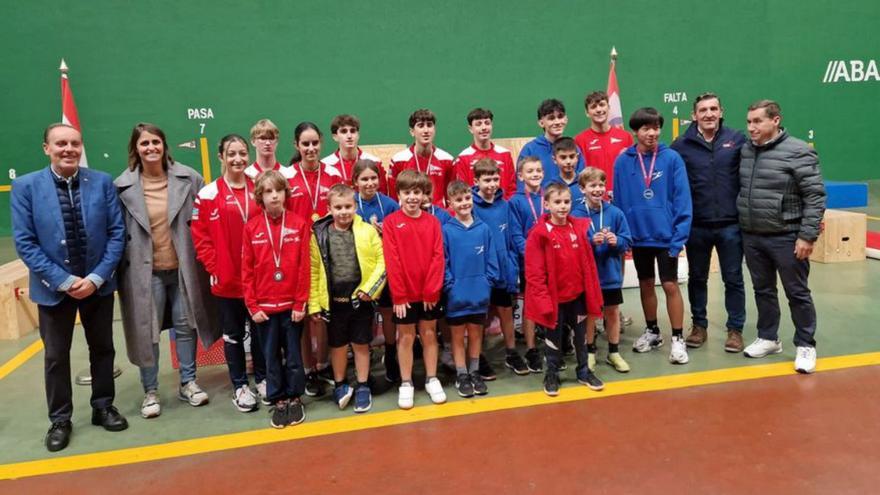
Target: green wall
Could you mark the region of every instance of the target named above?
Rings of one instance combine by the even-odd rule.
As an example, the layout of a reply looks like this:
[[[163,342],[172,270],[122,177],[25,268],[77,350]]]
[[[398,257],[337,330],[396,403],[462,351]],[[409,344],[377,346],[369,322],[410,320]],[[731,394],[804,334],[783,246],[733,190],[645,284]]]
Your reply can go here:
[[[464,116],[473,106],[487,106],[495,112],[497,137],[536,135],[535,110],[541,98],[559,97],[569,106],[571,135],[587,125],[581,102],[586,91],[606,86],[610,46],[619,50],[618,74],[625,117],[638,106],[655,105],[671,120],[674,103],[664,101],[664,93],[685,92],[689,101],[678,103],[681,118],[687,118],[694,95],[709,89],[722,95],[728,124],[743,128],[747,103],[766,96],[782,103],[785,124],[794,135],[805,138],[811,130],[827,178],[839,180],[876,179],[873,118],[880,113],[880,81],[822,83],[831,60],[880,60],[880,2],[864,0],[846,2],[749,0],[732,2],[675,1],[450,1],[438,2],[337,0],[333,2],[267,1],[170,1],[136,2],[101,0],[67,2],[5,2],[0,20],[0,109],[0,185],[9,184],[8,169],[20,175],[46,165],[41,148],[41,129],[60,118],[59,60],[67,59],[91,166],[117,175],[125,166],[128,134],[137,121],[152,121],[165,129],[175,158],[200,170],[200,152],[176,146],[199,137],[201,122],[213,149],[218,138],[228,132],[246,133],[256,119],[269,116],[282,128],[281,158],[289,156],[292,129],[300,120],[313,120],[326,130],[333,114],[356,113],[363,120],[362,143],[407,142],[407,117],[414,108],[431,107],[438,115],[438,144],[454,154],[469,143]],[[0,192],[0,234],[9,232],[8,192]],[[211,107],[214,120],[188,120],[187,108]],[[220,165],[211,152],[215,176]]]

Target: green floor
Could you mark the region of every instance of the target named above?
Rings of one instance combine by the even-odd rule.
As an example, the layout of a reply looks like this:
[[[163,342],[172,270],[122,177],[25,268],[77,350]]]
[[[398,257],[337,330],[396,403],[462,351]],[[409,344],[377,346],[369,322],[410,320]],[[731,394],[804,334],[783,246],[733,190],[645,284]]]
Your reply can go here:
[[[137,446],[268,427],[268,408],[249,414],[238,413],[231,404],[231,388],[224,365],[200,368],[198,381],[212,397],[212,403],[200,408],[193,408],[175,398],[176,372],[171,368],[165,340],[162,347],[160,390],[163,400],[163,416],[149,421],[139,418],[139,408],[142,397],[137,370],[126,360],[120,323],[116,321],[118,362],[125,372],[117,380],[117,408],[130,419],[130,429],[121,433],[109,433],[89,424],[89,390],[85,387],[75,386],[74,438],[69,448],[58,454],[48,454],[42,442],[48,424],[42,381],[42,353],[35,356],[0,382],[0,393],[7,401],[0,419],[0,463],[37,459]],[[811,283],[819,317],[818,347],[820,357],[875,351],[880,351],[875,322],[880,316],[880,306],[871,295],[880,293],[880,262],[870,260],[851,264],[812,265]],[[634,290],[625,290],[624,312],[635,317],[636,323],[624,333],[621,347],[633,368],[631,373],[622,376],[603,364],[598,369],[599,376],[609,382],[613,381],[775,362],[791,362],[795,348],[790,344],[793,331],[785,306],[781,334],[784,345],[784,354],[756,361],[722,351],[724,315],[720,277],[714,273],[710,281],[710,341],[706,347],[690,353],[691,363],[685,366],[674,366],[667,363],[668,344],[651,354],[637,355],[629,351],[642,323],[637,294]],[[499,338],[491,342],[491,356],[500,378],[489,384],[491,396],[541,390],[541,376],[516,377],[502,368]],[[318,401],[306,399],[307,421],[351,415],[351,409],[341,412],[326,398]],[[82,334],[78,332],[72,353],[74,373],[87,367],[87,351]],[[0,342],[0,356],[4,361],[37,338],[32,335],[18,342]],[[375,395],[373,411],[396,409],[396,392]],[[749,295],[749,317],[745,332],[747,341],[754,337],[755,308]],[[421,389],[417,394],[417,406],[429,404],[428,396]],[[450,401],[459,400],[446,377],[447,391]],[[564,384],[573,387],[571,366]],[[665,334],[669,331],[668,321],[660,320]],[[600,362],[605,350],[604,341],[600,341]]]

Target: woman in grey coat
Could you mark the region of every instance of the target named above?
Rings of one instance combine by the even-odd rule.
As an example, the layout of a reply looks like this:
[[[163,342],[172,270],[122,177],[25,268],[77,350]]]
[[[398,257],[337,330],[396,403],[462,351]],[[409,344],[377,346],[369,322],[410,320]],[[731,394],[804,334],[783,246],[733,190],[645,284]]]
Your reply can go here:
[[[120,303],[129,360],[140,368],[141,381],[145,392],[141,413],[144,418],[158,417],[161,411],[158,392],[158,367],[160,334],[166,308],[170,306],[171,322],[174,330],[180,377],[179,398],[193,406],[205,405],[210,398],[196,383],[196,334],[207,349],[221,334],[210,289],[208,275],[196,260],[190,229],[191,218],[195,196],[204,184],[202,177],[191,168],[173,161],[169,153],[164,132],[152,124],[140,123],[134,127],[128,147],[128,168],[115,181],[124,216],[127,233],[126,249],[118,271]]]

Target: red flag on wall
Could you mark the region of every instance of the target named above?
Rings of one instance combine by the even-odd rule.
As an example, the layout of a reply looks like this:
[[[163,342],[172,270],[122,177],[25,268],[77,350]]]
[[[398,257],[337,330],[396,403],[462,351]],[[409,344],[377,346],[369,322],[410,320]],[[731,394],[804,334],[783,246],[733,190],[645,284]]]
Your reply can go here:
[[[67,73],[69,69],[62,58],[60,69],[61,73],[61,89],[62,111],[62,123],[72,126],[82,134],[82,131],[73,95],[71,89]],[[83,167],[89,167],[86,156],[85,147],[83,147],[80,164]]]
[[[612,46],[610,68],[607,88],[607,92],[609,99],[609,124],[613,127],[623,128],[623,120],[622,108],[619,94],[619,89],[615,69],[617,54],[616,49]]]

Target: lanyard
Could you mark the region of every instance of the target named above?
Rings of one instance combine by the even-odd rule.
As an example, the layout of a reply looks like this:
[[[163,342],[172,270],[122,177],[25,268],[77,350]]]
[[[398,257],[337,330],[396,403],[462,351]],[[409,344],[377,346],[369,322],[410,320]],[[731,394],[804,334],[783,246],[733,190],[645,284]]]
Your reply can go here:
[[[416,167],[419,172],[428,174],[430,169],[431,160],[433,157],[433,150],[432,148],[431,153],[428,158],[428,162],[425,171],[423,172],[420,166],[418,155],[416,151],[415,146],[413,146],[413,151],[412,151],[414,158]]]
[[[243,223],[247,223],[249,215],[249,203],[250,205],[249,196],[250,192],[249,191],[247,180],[245,182],[245,204],[243,209],[235,194],[233,187],[224,179],[224,181],[230,190],[233,199],[242,217]]]
[[[344,182],[348,182],[348,178],[345,169],[345,162],[338,149],[335,153],[339,161],[342,176]],[[356,157],[355,162],[361,157],[361,151],[358,147],[358,152]]]
[[[604,204],[600,200],[600,207],[599,226],[599,230],[602,230],[603,226]],[[592,215],[590,218],[591,229],[592,228],[594,232],[598,232],[597,231],[593,222]],[[588,210],[589,212],[589,206],[590,205],[586,204]],[[585,201],[586,203],[586,199],[585,197]]]
[[[654,151],[650,165],[650,169],[646,171],[644,162],[641,153],[636,150],[638,158],[640,163],[641,169],[645,183],[645,188],[650,188],[653,177],[653,173],[658,152],[657,150]]]
[[[379,193],[376,193],[374,197],[375,197],[379,207],[382,216],[379,220],[380,222],[384,220],[385,215],[384,208],[382,204],[381,197],[379,197]],[[358,201],[361,212],[366,213],[364,207],[361,195],[358,192],[357,197]]]
[[[264,210],[264,217],[271,250],[272,250],[273,259],[276,270],[280,270],[281,257],[284,243],[284,233],[286,213],[286,208],[282,214],[281,227],[279,232],[280,234],[280,244],[277,255],[276,254],[272,232],[267,213]]]
[[[539,216],[533,204],[533,202],[528,191],[526,191],[526,198],[535,222],[538,222]],[[541,201],[540,206],[540,214],[543,215],[544,211],[543,205],[543,201]]]
[[[322,168],[321,164],[319,162],[318,169],[318,177],[316,183],[316,190],[313,196],[312,191],[304,172],[301,162],[297,164],[299,168],[299,172],[302,177],[309,196],[312,208],[314,214],[317,210],[317,205],[319,197],[319,193],[321,180]]]

